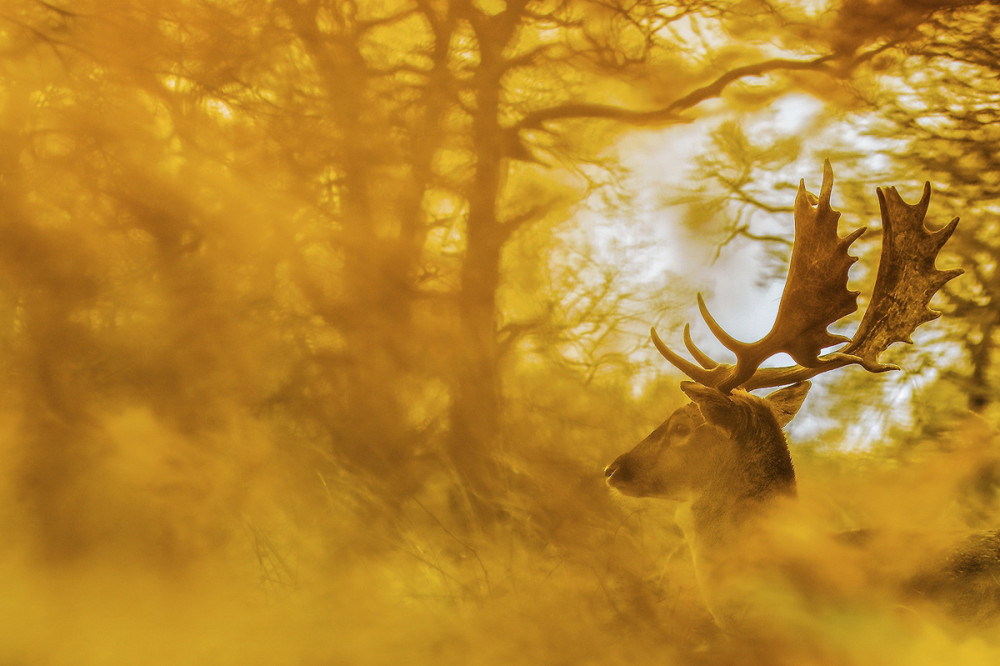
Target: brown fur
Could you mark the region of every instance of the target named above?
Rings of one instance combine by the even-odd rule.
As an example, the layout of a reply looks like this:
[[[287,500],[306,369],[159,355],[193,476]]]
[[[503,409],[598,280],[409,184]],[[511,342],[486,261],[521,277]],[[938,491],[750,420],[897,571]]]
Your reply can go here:
[[[677,410],[662,424],[632,450],[618,457],[606,470],[609,485],[628,495],[693,501],[704,495],[717,501],[764,500],[774,495],[795,494],[795,478],[790,453],[778,418],[787,423],[805,396],[809,384],[783,389],[763,399],[743,391],[725,395],[716,390],[685,382],[681,387],[693,401]]]
[[[617,458],[605,471],[610,486],[627,495],[678,500],[683,503],[677,519],[690,545],[699,584],[711,612],[721,627],[732,629],[742,626],[747,610],[737,590],[730,582],[744,577],[755,562],[744,555],[749,551],[763,552],[755,543],[758,522],[774,499],[795,495],[795,475],[787,442],[781,428],[794,415],[809,389],[808,383],[782,389],[763,399],[740,390],[726,396],[717,390],[686,382],[681,386],[692,402],[676,410],[666,421],[630,451]]]

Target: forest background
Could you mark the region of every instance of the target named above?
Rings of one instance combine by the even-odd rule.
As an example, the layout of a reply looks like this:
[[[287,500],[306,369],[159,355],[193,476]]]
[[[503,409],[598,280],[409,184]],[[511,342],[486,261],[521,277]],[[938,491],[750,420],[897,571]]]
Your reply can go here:
[[[10,0],[0,10],[0,416],[0,662],[14,664],[743,663],[748,646],[720,640],[700,599],[687,552],[667,504],[611,497],[601,471],[683,402],[676,375],[647,343],[650,325],[676,343],[701,291],[730,332],[751,340],[770,328],[791,245],[791,204],[800,179],[817,192],[824,157],[837,175],[833,202],[851,228],[868,225],[851,284],[869,294],[880,246],[876,186],[896,186],[911,203],[931,181],[930,227],[963,218],[938,265],[966,269],[933,303],[946,314],[885,356],[906,370],[876,377],[854,369],[819,379],[790,433],[803,504],[829,530],[892,526],[959,531],[1000,526],[1000,451],[997,447],[997,255],[1000,250],[1000,3],[956,0],[677,0],[275,0],[271,2],[192,0]],[[1000,645],[994,634],[954,630],[944,619],[853,599],[825,605],[792,586],[775,587],[775,636],[753,649],[769,663],[997,663]],[[719,357],[724,356],[697,324],[694,338]]]

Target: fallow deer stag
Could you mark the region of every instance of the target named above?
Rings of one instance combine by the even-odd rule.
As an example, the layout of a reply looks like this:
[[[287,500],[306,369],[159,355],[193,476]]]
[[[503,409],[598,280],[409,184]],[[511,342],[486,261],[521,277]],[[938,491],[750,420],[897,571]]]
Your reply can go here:
[[[906,205],[894,188],[877,189],[883,227],[881,255],[875,286],[865,314],[853,338],[831,334],[826,327],[857,310],[857,293],[847,289],[849,267],[857,260],[847,250],[866,230],[861,228],[841,238],[837,231],[840,213],[831,209],[832,169],[827,160],[818,200],[801,183],[794,204],[794,241],[789,270],[773,328],[759,342],[747,343],[734,339],[713,319],[700,295],[697,304],[706,323],[717,339],[737,356],[736,364],[717,363],[693,344],[688,326],[684,331],[684,342],[696,364],[669,349],[652,329],[652,341],[663,356],[693,381],[680,384],[690,403],[678,409],[638,445],[605,468],[608,485],[626,495],[683,501],[677,517],[691,550],[700,587],[710,611],[722,628],[732,627],[740,610],[722,582],[733,570],[734,560],[744,556],[747,534],[757,529],[758,519],[779,498],[796,494],[795,473],[783,428],[798,411],[810,386],[806,380],[820,373],[855,364],[876,373],[897,368],[879,361],[879,355],[895,342],[908,342],[916,327],[939,316],[927,306],[934,293],[963,270],[937,270],[934,265],[937,254],[956,228],[957,218],[938,231],[929,231],[923,226],[931,191],[928,183],[918,204]],[[760,367],[765,360],[781,352],[787,353],[798,365],[781,368]],[[762,399],[748,392],[752,388],[783,387]],[[846,342],[840,350],[823,354],[823,349]]]

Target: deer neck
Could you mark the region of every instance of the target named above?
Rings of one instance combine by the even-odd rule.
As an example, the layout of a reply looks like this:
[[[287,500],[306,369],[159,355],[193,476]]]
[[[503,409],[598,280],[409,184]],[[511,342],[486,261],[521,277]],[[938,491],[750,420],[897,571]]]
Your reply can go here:
[[[757,489],[734,493],[731,488],[719,493],[707,492],[696,500],[685,504],[679,510],[678,522],[690,544],[700,549],[727,548],[747,537],[748,532],[752,533],[754,529],[780,498],[794,497],[795,489],[793,484],[773,488],[763,494]]]
[[[737,540],[769,511],[776,501],[796,495],[795,477],[787,442],[783,432],[773,419],[763,419],[733,434],[733,447],[718,461],[718,472],[689,506],[690,516],[683,519],[687,526],[685,534],[692,542],[707,546],[718,544],[726,546]]]
[[[762,432],[755,433],[753,442],[738,442],[737,450],[747,465],[722,465],[727,472],[718,476],[697,498],[681,505],[676,514],[677,523],[684,533],[691,552],[698,583],[709,610],[722,628],[733,628],[735,618],[745,614],[738,581],[745,580],[748,574],[768,562],[768,549],[766,545],[768,516],[782,500],[794,497],[796,493],[794,473],[784,435],[776,425],[766,430],[767,439],[761,439]]]

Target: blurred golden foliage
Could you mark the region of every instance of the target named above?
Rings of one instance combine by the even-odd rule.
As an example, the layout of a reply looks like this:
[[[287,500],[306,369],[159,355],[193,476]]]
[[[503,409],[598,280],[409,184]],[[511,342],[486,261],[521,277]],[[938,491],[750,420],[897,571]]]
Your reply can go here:
[[[975,286],[955,290],[953,308],[964,329],[942,328],[938,350],[957,337],[971,357],[943,354],[930,380],[905,393],[913,414],[945,394],[940,416],[862,452],[838,453],[845,423],[870,396],[830,386],[816,414],[839,410],[835,425],[793,447],[803,498],[784,526],[782,555],[795,564],[751,584],[775,619],[768,635],[743,643],[721,635],[705,608],[671,506],[611,498],[602,482],[601,467],[638,439],[683,398],[644,348],[649,324],[683,318],[672,297],[698,286],[726,209],[698,188],[715,181],[691,171],[672,186],[702,208],[690,232],[647,193],[661,167],[631,164],[619,140],[634,127],[678,141],[655,148],[664,165],[696,164],[709,130],[765,113],[789,92],[811,94],[826,132],[755,155],[749,140],[730,193],[752,188],[754,169],[829,149],[847,111],[870,113],[867,96],[926,92],[903,74],[951,40],[986,40],[996,7],[986,2],[860,2],[503,0],[276,0],[264,3],[206,0],[9,0],[0,11],[0,338],[0,590],[0,664],[546,663],[817,664],[993,664],[1000,655],[996,635],[868,587],[894,562],[830,545],[828,534],[862,528],[941,533],[998,527],[1000,475],[993,430],[992,321],[969,303],[992,299],[993,252],[970,233],[961,252],[984,261]],[[920,559],[913,541],[885,537],[892,557]],[[983,408],[964,412],[962,378],[972,377]],[[861,173],[871,164],[840,146],[846,172]],[[910,136],[905,119],[889,114],[900,142]],[[990,63],[957,65],[981,76]],[[934,177],[948,189],[947,164]]]

